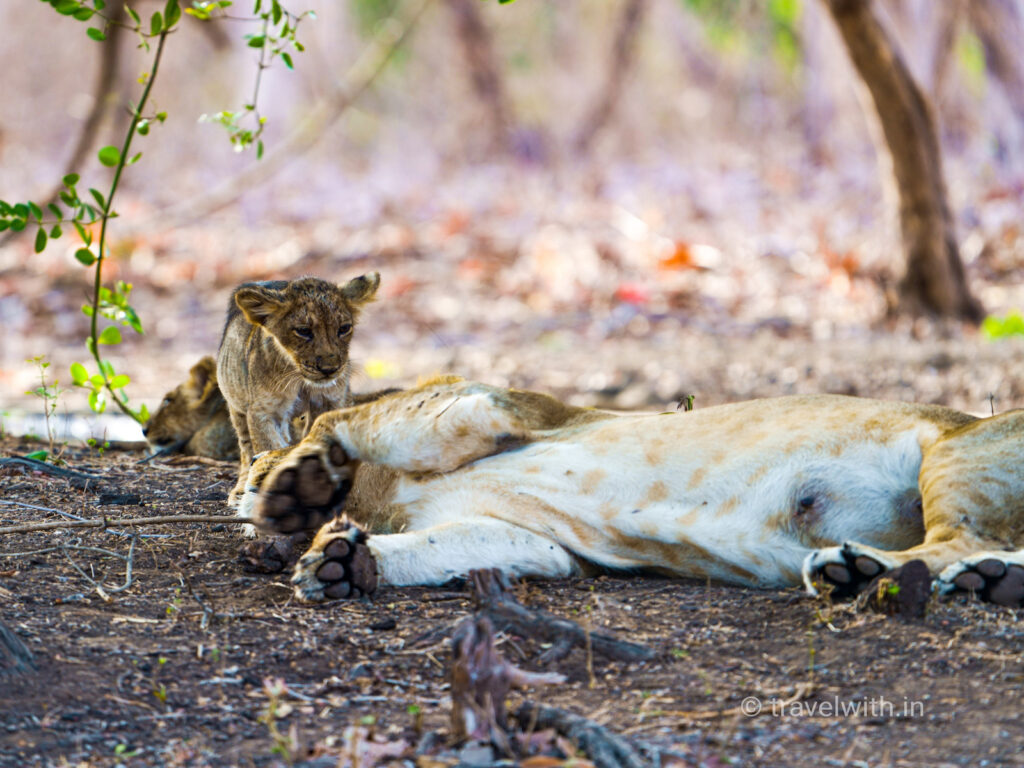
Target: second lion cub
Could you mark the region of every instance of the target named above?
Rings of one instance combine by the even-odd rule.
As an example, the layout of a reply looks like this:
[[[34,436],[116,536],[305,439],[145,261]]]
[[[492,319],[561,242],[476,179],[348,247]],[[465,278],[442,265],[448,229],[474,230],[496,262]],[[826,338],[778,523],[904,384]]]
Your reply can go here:
[[[374,298],[381,279],[375,271],[338,285],[316,278],[241,284],[232,294],[217,359],[217,378],[238,436],[240,460],[239,479],[228,500],[233,506],[244,490],[252,456],[265,451],[287,447],[291,442],[290,425],[292,418],[305,413],[307,428],[318,414],[349,405],[349,345],[361,308]]]

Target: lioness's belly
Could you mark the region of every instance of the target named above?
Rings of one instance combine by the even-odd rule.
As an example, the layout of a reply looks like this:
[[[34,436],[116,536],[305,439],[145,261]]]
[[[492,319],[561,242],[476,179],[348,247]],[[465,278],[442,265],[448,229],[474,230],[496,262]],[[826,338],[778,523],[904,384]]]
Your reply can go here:
[[[906,548],[922,541],[923,533],[917,487],[923,442],[931,442],[938,432],[932,423],[906,414],[903,407],[881,412],[888,421],[880,428],[876,403],[864,414],[818,412],[798,400],[789,408],[762,414],[729,406],[723,420],[708,409],[702,413],[624,417],[551,433],[518,449],[482,459],[448,474],[401,483],[395,501],[405,507],[413,530],[480,515],[501,519],[546,536],[581,557],[611,568],[655,568],[683,576],[710,577],[734,583],[760,585],[798,584],[800,565],[809,550],[850,540],[886,548]]]

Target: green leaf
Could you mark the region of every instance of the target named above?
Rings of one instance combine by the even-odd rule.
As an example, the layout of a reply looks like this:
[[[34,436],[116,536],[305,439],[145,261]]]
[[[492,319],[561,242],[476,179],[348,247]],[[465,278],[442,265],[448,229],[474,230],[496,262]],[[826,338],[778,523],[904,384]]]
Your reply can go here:
[[[87,382],[89,377],[86,369],[82,364],[75,362],[70,367],[70,372],[73,383],[77,386],[82,386]]]
[[[23,219],[16,219],[10,222],[10,229],[16,232],[23,231],[26,227],[26,221]]]
[[[118,374],[111,379],[110,383],[110,387],[114,389],[119,389],[124,387],[130,383],[130,378],[124,374]]]
[[[101,371],[105,374],[107,379],[111,379],[115,376],[113,365],[107,360],[101,360],[99,364]]]
[[[63,214],[61,210],[58,206],[53,203],[49,203],[47,206],[48,210],[52,213],[59,219],[63,219]]]
[[[141,19],[138,13],[130,7],[126,6],[125,9],[126,11],[133,20],[137,26],[141,24]]]
[[[58,239],[62,234],[62,230],[59,224],[54,224],[49,233],[49,237],[52,239]]]
[[[64,176],[62,180],[65,186],[69,187],[73,187],[77,184],[80,179],[80,175],[76,173],[72,173]]]
[[[91,27],[87,29],[87,36],[93,40],[98,42],[102,42],[106,40],[106,34],[102,30],[98,28],[93,28]]]
[[[111,326],[104,329],[97,340],[99,344],[114,345],[121,343],[122,337],[119,329],[115,326]]]
[[[264,145],[262,140],[257,141],[257,159],[261,159],[263,155],[264,151]]]
[[[279,24],[283,15],[282,9],[278,1],[279,0],[272,0],[272,21],[275,26]]]
[[[43,214],[41,208],[35,203],[30,201],[27,203],[32,214],[35,218],[38,223],[41,223],[42,216]]]
[[[121,157],[120,152],[116,146],[106,146],[98,151],[98,158],[101,164],[108,167],[112,167],[118,165]]]
[[[105,0],[93,0],[96,11],[102,11],[106,5]]]
[[[72,223],[80,237],[86,246],[91,245],[92,239],[91,231],[87,229],[77,220],[73,220]]]
[[[87,267],[92,266],[97,260],[92,251],[84,247],[75,251],[74,258]]]
[[[92,306],[88,304],[82,306],[82,312],[88,317],[92,317],[94,313]]]
[[[81,4],[75,0],[58,0],[53,6],[58,13],[69,16],[74,14],[81,6]]]
[[[0,219],[0,232],[6,231],[10,227],[10,223],[6,220]]]
[[[164,15],[165,29],[169,29],[175,25],[181,16],[181,12],[178,0],[167,0],[164,11]]]
[[[94,390],[88,395],[88,400],[91,410],[97,413],[104,413],[106,406],[106,394],[101,390]]]
[[[138,160],[142,157],[142,153],[139,152],[127,161],[126,165],[132,165],[138,162]]]
[[[248,38],[247,46],[255,48],[260,48],[264,45],[266,37],[263,35],[253,35]]]
[[[49,455],[47,450],[39,450],[26,454],[25,454],[24,458],[39,461],[45,461]]]
[[[103,376],[99,374],[95,374],[90,377],[89,381],[91,385],[94,389],[99,389],[103,387],[105,383]]]
[[[154,36],[159,35],[163,27],[163,19],[160,12],[156,12],[151,16],[150,30],[150,34]]]
[[[35,253],[40,253],[46,248],[47,242],[47,234],[44,228],[40,227],[37,232],[34,245]]]
[[[140,320],[137,314],[133,308],[128,306],[123,310],[126,318],[125,322],[139,334],[145,334]]]
[[[286,52],[281,52],[281,58],[285,65],[289,70],[293,70],[294,68],[292,60],[290,54]]]
[[[105,208],[106,204],[105,200],[103,196],[99,191],[94,188],[90,188],[89,191],[93,198],[101,208]]]
[[[91,8],[83,6],[77,10],[72,14],[73,18],[80,21],[86,21],[90,19],[94,12]]]
[[[145,404],[142,404],[138,411],[133,414],[135,416],[136,420],[143,424],[149,421],[150,415],[148,408]]]
[[[149,128],[150,123],[148,119],[143,119],[138,122],[136,129],[139,134],[143,136],[148,135],[150,127]]]

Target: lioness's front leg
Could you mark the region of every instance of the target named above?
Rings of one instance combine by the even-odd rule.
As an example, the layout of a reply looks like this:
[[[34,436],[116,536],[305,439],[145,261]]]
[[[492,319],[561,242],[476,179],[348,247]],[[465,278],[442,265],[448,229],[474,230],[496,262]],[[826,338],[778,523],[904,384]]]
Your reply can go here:
[[[459,522],[398,534],[368,535],[345,518],[335,520],[320,528],[309,550],[297,562],[292,580],[297,598],[309,602],[370,595],[380,583],[394,586],[417,585],[439,585],[479,568],[497,568],[513,576],[567,577],[581,572],[578,562],[572,555],[554,541],[503,521],[482,517],[469,522]]]

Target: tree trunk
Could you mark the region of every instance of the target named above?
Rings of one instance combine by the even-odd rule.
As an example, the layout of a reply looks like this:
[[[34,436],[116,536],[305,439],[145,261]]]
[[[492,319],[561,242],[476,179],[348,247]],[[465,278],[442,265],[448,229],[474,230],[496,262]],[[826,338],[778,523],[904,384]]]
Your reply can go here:
[[[465,66],[470,75],[471,88],[485,110],[492,151],[505,152],[510,149],[511,112],[494,52],[491,37],[478,8],[480,0],[447,0],[447,4],[455,18],[456,32],[461,48]]]
[[[899,216],[907,270],[900,286],[902,310],[915,314],[925,313],[977,321],[983,316],[981,305],[970,295],[959,254],[944,180],[936,125],[930,106],[912,77],[894,42],[881,25],[872,8],[872,0],[823,0],[834,18],[855,67],[872,97],[891,160],[900,202]]]
[[[588,153],[595,138],[611,119],[620,100],[623,86],[635,59],[636,40],[649,0],[626,0],[614,39],[605,85],[591,109],[589,110],[573,143],[575,152],[582,155]]]

